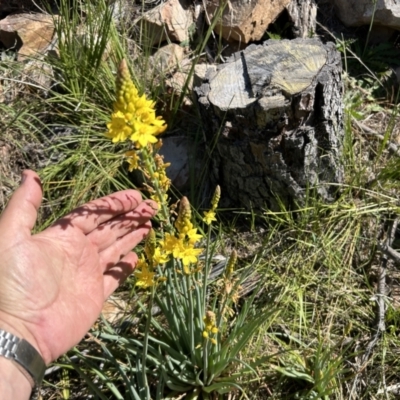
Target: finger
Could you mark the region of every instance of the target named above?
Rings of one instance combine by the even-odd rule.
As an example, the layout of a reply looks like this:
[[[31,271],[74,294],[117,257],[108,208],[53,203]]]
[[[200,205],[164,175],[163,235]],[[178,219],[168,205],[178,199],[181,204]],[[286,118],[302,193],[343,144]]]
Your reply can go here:
[[[7,228],[7,231],[10,236],[19,234],[21,233],[30,235],[37,218],[37,213],[42,200],[42,190],[39,176],[33,171],[29,170],[25,170],[22,175],[22,181],[20,186],[14,193],[11,198],[1,217],[1,224]]]
[[[141,194],[135,190],[124,190],[87,203],[74,210],[66,216],[55,222],[52,227],[64,229],[70,226],[78,228],[85,234],[90,233],[100,225],[119,215],[132,211],[142,202]]]
[[[127,213],[114,218],[111,220],[101,225],[96,229],[87,235],[88,240],[98,248],[100,252],[111,246],[119,239],[135,230],[148,221],[154,216],[156,211],[149,205],[145,202],[141,202],[136,209]]]
[[[118,240],[111,246],[106,249],[99,254],[100,260],[100,264],[104,271],[111,269],[147,236],[151,228],[151,222],[147,222],[133,231],[127,234]]]
[[[111,269],[104,273],[104,299],[106,300],[126,279],[133,271],[137,263],[137,256],[134,252],[130,252],[117,264]]]

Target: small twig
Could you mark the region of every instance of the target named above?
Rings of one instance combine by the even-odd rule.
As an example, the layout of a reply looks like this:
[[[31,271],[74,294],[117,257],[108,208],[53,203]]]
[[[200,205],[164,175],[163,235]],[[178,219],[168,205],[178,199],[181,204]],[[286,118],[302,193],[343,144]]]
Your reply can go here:
[[[361,371],[364,370],[367,363],[370,357],[371,352],[378,342],[381,335],[386,329],[385,325],[386,303],[385,305],[386,291],[386,275],[388,259],[390,257],[395,261],[400,263],[400,254],[398,253],[391,247],[394,240],[399,220],[397,217],[393,222],[387,237],[386,242],[377,246],[383,253],[378,275],[377,294],[376,293],[377,303],[377,320],[374,334],[366,347],[365,353],[361,358],[361,365],[355,378],[351,389],[350,398],[353,398],[353,393],[357,386]]]
[[[384,141],[385,139],[384,135],[378,133],[373,130],[367,126],[361,123],[355,119],[353,119],[356,125],[362,130],[363,134],[367,135],[374,136],[379,139],[379,140]],[[389,150],[393,152],[395,154],[400,157],[400,147],[395,144],[392,142],[388,142],[387,145]]]
[[[400,394],[400,384],[394,384],[389,386],[384,389],[380,389],[377,391],[377,395],[379,395],[391,392],[395,392],[396,395]]]
[[[399,264],[400,264],[400,253],[395,250],[389,246],[385,243],[383,244],[378,245],[378,249],[383,253],[390,258],[395,262]]]

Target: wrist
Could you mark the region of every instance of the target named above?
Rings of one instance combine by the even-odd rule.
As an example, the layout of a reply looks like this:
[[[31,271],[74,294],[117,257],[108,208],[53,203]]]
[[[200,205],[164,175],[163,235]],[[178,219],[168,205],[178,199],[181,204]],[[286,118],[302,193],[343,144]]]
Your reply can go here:
[[[29,341],[24,338],[32,336],[24,332],[24,329],[18,329],[4,322],[4,320],[0,320],[0,398],[10,398],[20,399],[29,398],[29,394],[34,390],[37,395],[36,389],[40,388],[41,383],[45,372],[46,366],[42,356],[31,342],[36,343],[34,340]]]
[[[31,384],[26,376],[14,362],[4,357],[0,357],[0,399],[29,399],[32,389]]]
[[[7,332],[11,333],[21,339],[24,339],[35,348],[44,361],[47,366],[52,360],[46,355],[35,336],[31,332],[29,328],[24,324],[18,321],[14,321],[6,315],[5,317],[2,313],[0,310],[0,330],[2,329]]]

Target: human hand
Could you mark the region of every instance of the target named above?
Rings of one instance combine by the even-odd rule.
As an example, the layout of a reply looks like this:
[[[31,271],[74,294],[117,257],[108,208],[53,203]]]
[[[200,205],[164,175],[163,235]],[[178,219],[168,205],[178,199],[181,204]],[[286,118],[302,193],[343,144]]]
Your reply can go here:
[[[100,313],[105,300],[133,270],[137,261],[137,255],[131,251],[148,233],[151,227],[150,218],[155,215],[157,206],[153,201],[142,201],[140,193],[133,190],[125,190],[88,203],[76,209],[39,234],[30,235],[37,218],[37,211],[41,203],[42,193],[39,176],[32,171],[24,171],[22,184],[14,193],[0,219],[0,328],[28,341],[38,350],[47,364],[58,357],[79,342],[95,321]]]

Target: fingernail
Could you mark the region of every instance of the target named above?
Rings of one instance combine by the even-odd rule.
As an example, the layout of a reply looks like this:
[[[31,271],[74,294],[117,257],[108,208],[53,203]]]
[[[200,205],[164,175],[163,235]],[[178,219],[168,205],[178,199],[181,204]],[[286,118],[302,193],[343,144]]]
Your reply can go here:
[[[25,181],[27,177],[25,173],[25,171],[23,171],[21,175],[21,183],[22,185]]]
[[[145,203],[153,209],[153,210],[158,211],[159,209],[159,207],[157,203],[151,200],[145,200]]]

